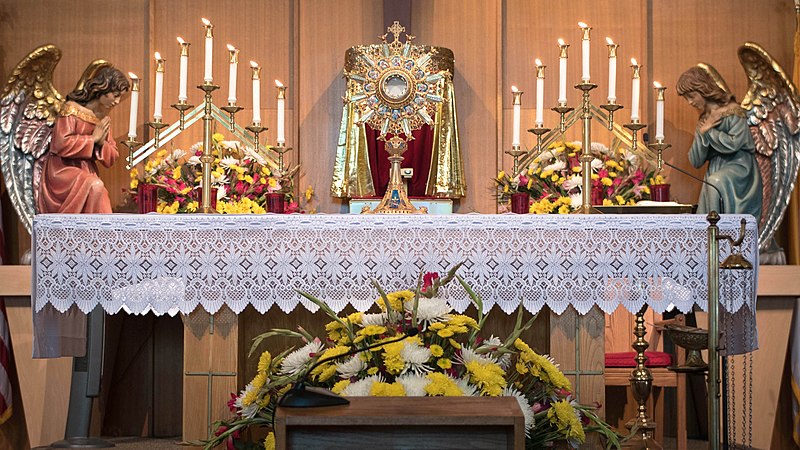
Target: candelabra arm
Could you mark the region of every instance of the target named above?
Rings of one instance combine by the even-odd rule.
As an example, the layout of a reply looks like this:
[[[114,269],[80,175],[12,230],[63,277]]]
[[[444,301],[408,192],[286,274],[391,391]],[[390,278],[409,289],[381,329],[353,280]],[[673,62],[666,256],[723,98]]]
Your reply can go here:
[[[244,107],[238,106],[234,103],[229,102],[227,106],[222,107],[221,109],[229,114],[229,128],[231,132],[236,132],[235,123],[235,114],[242,110]]]
[[[511,150],[506,150],[505,153],[513,157],[513,167],[512,172],[513,176],[518,175],[519,165],[519,157],[527,152],[521,150],[520,145],[514,145]]]
[[[608,115],[608,119],[607,128],[608,130],[613,131],[614,127],[614,113],[618,110],[623,108],[623,106],[615,103],[609,102],[611,103],[600,105],[601,108],[607,111]]]
[[[652,150],[656,152],[657,156],[657,172],[661,171],[664,165],[663,154],[664,151],[671,147],[671,144],[665,143],[662,138],[655,143],[647,146]]]
[[[179,111],[179,124],[180,124],[179,128],[182,132],[185,127],[185,112],[195,107],[191,105],[185,101],[180,101],[176,104],[172,104],[171,107]]]
[[[129,136],[127,140],[121,143],[126,146],[129,150],[129,154],[126,159],[127,163],[126,168],[127,170],[131,170],[134,166],[133,161],[134,154],[136,150],[136,148],[142,145],[142,142],[136,141],[135,137]]]
[[[169,126],[169,124],[162,122],[161,119],[155,119],[151,122],[145,123],[154,130],[154,149],[158,149],[160,145],[160,134],[162,129]]]
[[[558,113],[560,117],[559,129],[561,133],[565,132],[567,127],[566,122],[566,115],[570,112],[574,110],[574,108],[570,107],[565,103],[559,103],[559,105],[551,109]]]

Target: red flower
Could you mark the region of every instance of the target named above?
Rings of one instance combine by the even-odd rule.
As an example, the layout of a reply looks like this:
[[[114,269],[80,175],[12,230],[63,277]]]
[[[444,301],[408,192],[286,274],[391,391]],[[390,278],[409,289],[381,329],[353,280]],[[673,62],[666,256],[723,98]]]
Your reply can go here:
[[[236,408],[234,405],[237,398],[237,396],[233,393],[230,394],[231,398],[227,403],[227,407],[228,406],[230,411],[235,413],[236,412]]]
[[[423,277],[423,285],[421,291],[424,293],[430,288],[433,286],[434,281],[439,279],[439,275],[438,273],[428,272]]]

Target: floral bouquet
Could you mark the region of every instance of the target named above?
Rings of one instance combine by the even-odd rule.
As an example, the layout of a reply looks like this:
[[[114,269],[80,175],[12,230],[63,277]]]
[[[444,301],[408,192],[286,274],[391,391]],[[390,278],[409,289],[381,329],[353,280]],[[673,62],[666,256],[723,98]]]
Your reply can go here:
[[[224,443],[230,448],[247,448],[240,439],[251,426],[271,429],[277,404],[298,380],[329,389],[343,396],[514,396],[524,414],[527,448],[542,448],[560,442],[576,448],[585,441],[586,431],[598,431],[606,438],[608,447],[620,447],[618,436],[595,413],[595,408],[578,404],[572,397],[570,382],[548,356],[538,354],[519,337],[533,322],[534,318],[523,324],[521,313],[513,330],[504,338],[482,335],[482,328],[486,320],[481,299],[456,273],[460,263],[443,278],[434,273],[427,273],[418,289],[386,293],[375,283],[379,292],[376,313],[355,313],[340,318],[322,301],[306,293],[300,293],[314,303],[333,320],[325,326],[327,336],[318,339],[299,326],[298,331],[275,329],[255,338],[251,351],[252,355],[264,339],[275,336],[292,336],[303,342],[299,349],[288,349],[274,357],[267,351],[261,353],[256,375],[238,396],[233,394],[229,406],[234,416],[230,420],[217,422],[215,436],[203,443],[208,450]],[[438,296],[439,289],[456,278],[470,296],[478,311],[475,318],[453,312],[449,304]],[[272,431],[257,447],[272,449],[276,441]],[[378,347],[343,358],[335,358],[357,349],[364,349],[377,343]]]
[[[266,159],[257,151],[236,141],[225,141],[223,134],[215,133],[212,137],[212,156],[211,187],[216,190],[216,210],[222,213],[265,213],[266,198],[269,193],[282,193],[291,201],[291,184],[298,167],[284,173],[280,173],[269,165]],[[202,143],[197,143],[187,151],[177,149],[170,152],[163,148],[146,161],[141,175],[135,167],[131,172],[131,193],[137,197],[139,184],[150,184],[158,187],[157,211],[163,213],[177,213],[196,212],[202,197],[202,164],[200,158],[203,152]]]
[[[548,148],[532,161],[528,168],[514,178],[527,181],[526,187],[532,194],[533,200],[530,207],[530,213],[568,213],[582,206],[581,142],[553,142]],[[612,205],[631,205],[641,200],[650,200],[650,189],[646,182],[654,177],[655,171],[637,155],[615,140],[611,149],[602,144],[593,143],[589,152],[593,157],[591,164],[592,191],[591,196],[593,204]]]

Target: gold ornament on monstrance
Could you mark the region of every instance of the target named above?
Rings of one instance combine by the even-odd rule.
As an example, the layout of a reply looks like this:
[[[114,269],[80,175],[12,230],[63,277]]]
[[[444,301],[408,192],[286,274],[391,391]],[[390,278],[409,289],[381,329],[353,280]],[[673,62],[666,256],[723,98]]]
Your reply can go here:
[[[388,213],[393,214],[426,213],[426,208],[417,209],[410,202],[400,176],[400,163],[403,159],[401,155],[407,149],[407,142],[414,139],[412,133],[426,124],[433,124],[437,108],[443,101],[440,81],[452,75],[446,70],[440,71],[433,56],[437,50],[412,44],[414,37],[407,34],[405,42],[401,42],[399,37],[406,29],[396,22],[388,30],[393,36],[393,42],[387,42],[388,33],[382,36],[382,45],[357,46],[358,60],[352,69],[346,73],[348,80],[348,94],[346,100],[356,105],[359,111],[360,122],[365,123],[379,132],[379,139],[387,142],[386,149],[390,153],[391,169],[390,178],[387,190],[380,204],[371,212],[367,206],[361,213]]]

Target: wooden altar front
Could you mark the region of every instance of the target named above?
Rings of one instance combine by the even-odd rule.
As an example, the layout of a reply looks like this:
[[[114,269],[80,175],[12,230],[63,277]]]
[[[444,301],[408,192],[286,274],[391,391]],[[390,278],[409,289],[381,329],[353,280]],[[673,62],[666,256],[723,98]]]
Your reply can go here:
[[[550,308],[548,317],[540,317],[528,339],[537,350],[550,352],[573,379],[580,402],[603,401],[603,312],[615,311],[620,304],[632,312],[646,304],[661,312],[671,303],[683,310],[706,303],[706,222],[702,216],[559,216],[471,215],[411,217],[333,215],[290,216],[38,215],[34,227],[34,303],[37,311],[48,304],[62,311],[74,305],[87,312],[99,304],[108,312],[184,314],[184,438],[206,438],[211,421],[228,416],[227,400],[254,375],[253,362],[244,358],[251,337],[270,328],[319,327],[327,321],[305,309],[309,304],[294,291],[299,288],[323,299],[334,311],[367,310],[377,297],[369,283],[374,276],[388,292],[414,286],[421,271],[443,272],[457,262],[466,261],[458,273],[482,296],[486,309],[493,307],[497,335],[506,335],[513,312],[521,308],[528,314]],[[735,314],[755,311],[754,275],[721,298],[724,308]],[[471,303],[458,286],[439,293],[459,312],[467,311]],[[742,253],[756,261],[755,221],[750,217]],[[721,231],[734,233],[742,216],[725,216],[720,224]]]

